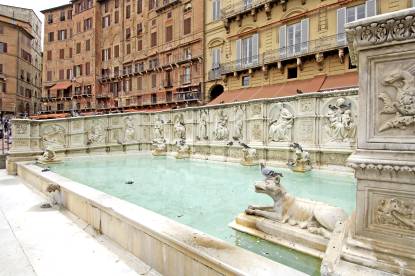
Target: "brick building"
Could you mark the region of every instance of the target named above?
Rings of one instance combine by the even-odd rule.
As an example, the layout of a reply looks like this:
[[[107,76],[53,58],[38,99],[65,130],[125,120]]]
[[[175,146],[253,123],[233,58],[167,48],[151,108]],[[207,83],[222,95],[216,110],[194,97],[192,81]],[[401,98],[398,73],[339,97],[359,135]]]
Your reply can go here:
[[[5,114],[21,116],[25,114],[29,115],[36,113],[39,109],[39,100],[41,93],[41,69],[42,65],[41,42],[41,23],[33,10],[4,5],[0,5],[0,110],[4,116]]]
[[[42,11],[45,16],[45,23],[42,108],[44,113],[68,112],[72,109],[82,112],[97,111],[132,110],[171,108],[178,106],[197,104],[202,97],[203,69],[203,20],[195,20],[203,17],[203,0],[183,1],[166,0],[162,1],[152,0],[148,1],[138,0],[74,0],[69,4]]]

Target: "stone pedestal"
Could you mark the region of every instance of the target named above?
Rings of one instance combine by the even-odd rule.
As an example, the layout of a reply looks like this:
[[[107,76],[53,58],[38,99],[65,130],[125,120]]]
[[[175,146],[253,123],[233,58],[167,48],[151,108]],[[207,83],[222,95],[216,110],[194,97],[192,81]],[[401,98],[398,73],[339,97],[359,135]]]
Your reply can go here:
[[[347,262],[403,275],[415,275],[415,27],[415,8],[373,17],[351,23],[347,27],[347,34],[352,61],[359,66],[359,101],[358,144],[356,152],[347,161],[355,171],[357,182],[357,191],[356,214],[343,249],[341,259]]]

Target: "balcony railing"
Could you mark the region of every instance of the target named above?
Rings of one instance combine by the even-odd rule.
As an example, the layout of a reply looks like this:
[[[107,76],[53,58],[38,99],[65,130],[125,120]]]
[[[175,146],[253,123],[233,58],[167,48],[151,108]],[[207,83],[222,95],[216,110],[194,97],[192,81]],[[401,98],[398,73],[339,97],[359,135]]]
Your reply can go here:
[[[314,40],[289,46],[282,48],[271,50],[259,55],[230,62],[221,64],[221,74],[228,74],[234,72],[260,67],[267,64],[275,63],[279,61],[287,60],[303,56],[315,54],[329,51],[345,47],[347,46],[345,34],[336,34],[338,35],[329,36]]]
[[[221,67],[217,67],[219,68],[211,69],[208,73],[208,81],[211,81],[221,79],[221,73],[222,69]]]
[[[169,7],[174,5],[180,3],[180,0],[163,0],[159,2],[157,2],[156,11],[157,12],[159,12],[163,10],[168,8]]]
[[[200,91],[190,91],[188,92],[184,92],[175,94],[175,99],[177,102],[190,101],[195,101],[200,99]]]
[[[229,18],[237,15],[243,13],[247,12],[254,8],[256,8],[269,2],[271,2],[274,0],[241,0],[243,1],[239,1],[236,3],[231,4],[225,7],[221,10],[221,14],[222,18]]]
[[[321,38],[316,40],[312,40],[307,42],[293,45],[283,48],[268,51],[264,53],[264,64],[272,63],[278,61],[285,60],[302,56],[326,51],[333,50],[344,47],[347,45],[345,37],[345,34],[336,34],[338,35],[329,36]]]

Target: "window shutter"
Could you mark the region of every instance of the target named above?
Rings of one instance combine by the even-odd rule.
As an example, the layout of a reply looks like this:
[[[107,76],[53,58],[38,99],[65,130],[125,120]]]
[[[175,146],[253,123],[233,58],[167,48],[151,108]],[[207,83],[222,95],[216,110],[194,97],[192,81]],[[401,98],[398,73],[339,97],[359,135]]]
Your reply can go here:
[[[242,54],[241,47],[241,39],[238,39],[236,42],[236,59],[237,57],[236,65],[238,69],[241,65]]]
[[[345,32],[345,28],[344,28],[346,21],[346,9],[345,7],[337,10],[337,40],[338,44],[343,45],[344,45],[346,41]]]
[[[259,60],[259,34],[257,33],[252,36],[252,63],[254,64],[258,64]]]
[[[213,9],[212,20],[214,21],[218,19],[217,16],[217,2],[218,2],[217,0],[213,0]]]
[[[301,50],[302,52],[306,52],[308,51],[309,41],[309,18],[308,18],[301,20]]]
[[[367,0],[366,3],[366,17],[368,17],[375,16],[376,14],[376,0]]]
[[[286,25],[284,25],[279,28],[279,52],[280,58],[285,58],[286,56]]]

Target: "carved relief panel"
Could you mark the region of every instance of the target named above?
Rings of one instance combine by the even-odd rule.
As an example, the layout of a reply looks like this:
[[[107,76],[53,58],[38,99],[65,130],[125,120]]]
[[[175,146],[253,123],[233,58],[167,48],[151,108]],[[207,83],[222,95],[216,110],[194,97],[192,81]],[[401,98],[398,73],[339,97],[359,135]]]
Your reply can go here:
[[[295,135],[293,139],[297,142],[299,143],[310,144],[314,143],[314,127],[315,121],[314,119],[306,118],[301,118],[303,119],[299,119],[296,123],[296,128]]]
[[[42,148],[50,147],[51,148],[62,148],[66,146],[65,143],[66,130],[64,126],[61,124],[46,124],[41,127],[41,140]]]
[[[294,123],[295,118],[294,113],[292,106],[286,103],[276,103],[271,106],[268,116],[268,126],[267,124],[268,132],[268,142],[287,142],[292,141],[292,130]]]
[[[85,122],[85,138],[86,144],[87,146],[100,145],[105,144],[107,128],[106,122],[107,118],[98,118],[96,119],[87,119]]]

